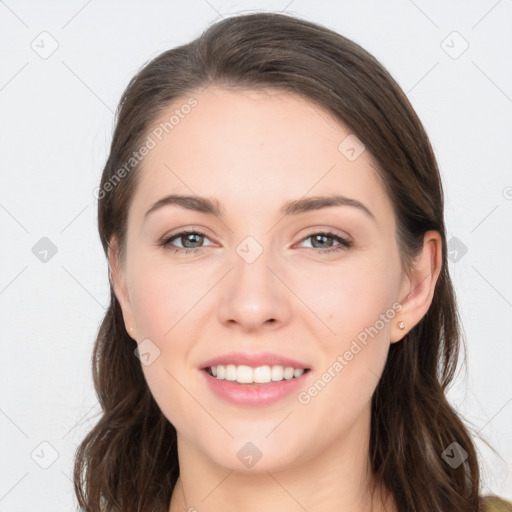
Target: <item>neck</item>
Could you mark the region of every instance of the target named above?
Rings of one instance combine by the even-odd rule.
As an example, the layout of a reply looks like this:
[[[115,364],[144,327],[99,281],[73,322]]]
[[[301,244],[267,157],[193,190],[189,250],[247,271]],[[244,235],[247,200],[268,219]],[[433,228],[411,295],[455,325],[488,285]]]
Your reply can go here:
[[[366,425],[356,422],[350,432],[322,453],[302,464],[271,472],[263,470],[257,472],[245,473],[219,466],[196,449],[194,445],[178,434],[178,445],[180,474],[172,495],[169,512],[219,512],[233,512],[241,510],[245,512],[276,512],[284,510],[305,510],[313,512],[395,512],[396,508],[390,495],[382,485],[377,485],[370,469],[368,452],[369,442],[369,413],[362,420]],[[368,432],[363,438],[360,432]],[[370,492],[375,486],[375,493]]]

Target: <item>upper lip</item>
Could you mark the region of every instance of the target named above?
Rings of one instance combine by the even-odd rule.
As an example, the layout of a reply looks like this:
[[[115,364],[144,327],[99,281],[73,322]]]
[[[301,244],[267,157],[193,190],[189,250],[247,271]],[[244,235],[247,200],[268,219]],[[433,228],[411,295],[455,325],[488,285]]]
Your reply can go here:
[[[296,369],[303,369],[310,368],[308,365],[294,359],[277,354],[266,352],[253,353],[245,352],[233,352],[221,355],[208,360],[202,363],[201,369],[209,368],[213,366],[230,364],[239,365],[246,365],[252,367],[279,365],[286,367],[292,367]]]

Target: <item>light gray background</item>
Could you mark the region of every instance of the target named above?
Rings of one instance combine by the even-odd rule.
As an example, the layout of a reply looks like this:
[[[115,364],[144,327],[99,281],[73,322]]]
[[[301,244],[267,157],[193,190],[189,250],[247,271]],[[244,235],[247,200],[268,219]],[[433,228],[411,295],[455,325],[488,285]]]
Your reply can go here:
[[[260,10],[285,11],[328,26],[362,45],[382,62],[404,89],[431,137],[445,183],[447,223],[452,250],[450,267],[457,291],[468,347],[468,372],[461,370],[449,397],[453,404],[495,448],[500,458],[479,441],[478,445],[484,464],[484,491],[512,499],[512,343],[510,331],[512,324],[512,181],[510,148],[512,141],[512,0],[434,2],[405,0],[384,2],[328,1],[232,1],[212,0],[131,2],[86,0],[37,3],[8,0],[0,2],[0,44],[1,172],[0,205],[1,246],[0,301],[2,357],[0,408],[1,447],[0,506],[1,512],[74,510],[75,506],[71,480],[72,457],[79,442],[96,421],[99,409],[91,381],[90,360],[94,339],[108,301],[107,267],[97,233],[95,188],[98,184],[111,139],[114,111],[124,88],[141,65],[166,49],[190,41],[215,20],[243,11]],[[31,249],[45,236],[55,244],[58,253],[41,262]]]

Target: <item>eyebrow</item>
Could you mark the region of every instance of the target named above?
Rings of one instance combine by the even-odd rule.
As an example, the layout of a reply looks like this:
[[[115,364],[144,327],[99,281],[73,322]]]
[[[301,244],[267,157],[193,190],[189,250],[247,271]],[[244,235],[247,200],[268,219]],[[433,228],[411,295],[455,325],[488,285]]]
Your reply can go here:
[[[303,213],[330,207],[343,206],[355,207],[375,221],[375,216],[364,204],[357,200],[338,195],[329,195],[325,196],[314,196],[288,201],[281,207],[280,211],[283,216],[297,215]],[[224,209],[219,201],[205,197],[174,194],[164,197],[155,202],[145,214],[145,219],[151,213],[167,205],[176,205],[191,210],[215,216],[222,217]]]

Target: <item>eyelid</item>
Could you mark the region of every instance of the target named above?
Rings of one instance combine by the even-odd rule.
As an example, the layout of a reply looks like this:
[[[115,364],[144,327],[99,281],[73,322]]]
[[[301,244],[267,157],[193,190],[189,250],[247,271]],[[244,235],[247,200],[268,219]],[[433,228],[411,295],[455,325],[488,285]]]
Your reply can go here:
[[[168,243],[174,239],[178,239],[182,236],[189,234],[197,234],[201,236],[206,240],[214,243],[205,246],[210,246],[219,243],[215,240],[207,232],[206,228],[184,227],[182,228],[178,228],[172,232],[161,237],[158,241],[158,246],[166,242]]]
[[[353,239],[348,233],[333,228],[325,227],[314,227],[310,229],[309,228],[306,234],[302,236],[298,243],[302,242],[313,235],[318,234],[325,234],[331,236],[337,236],[345,240],[351,244],[353,243]]]
[[[322,235],[330,238],[337,239],[337,244],[329,249],[317,249],[313,247],[305,247],[305,249],[311,249],[315,252],[322,253],[327,253],[336,251],[335,247],[340,248],[348,249],[353,246],[353,239],[348,233],[340,231],[336,229],[316,226],[308,229],[307,233],[303,235],[299,241],[293,244],[293,247],[304,242],[315,235]],[[189,234],[196,234],[200,236],[205,240],[209,240],[213,244],[207,244],[197,248],[189,248],[174,246],[176,252],[194,252],[219,243],[216,240],[209,236],[206,228],[191,226],[177,228],[172,232],[161,237],[157,243],[159,246],[172,247],[175,242],[171,243],[174,239],[178,239]]]
[[[209,230],[206,227],[193,225],[191,226],[187,225],[178,227],[163,235],[160,239],[163,240],[176,237],[178,235],[185,233],[197,233],[202,235],[213,241],[216,241],[214,237],[209,234]]]
[[[192,227],[180,227],[168,234],[163,235],[159,241],[171,239],[181,234],[186,233],[197,233],[209,239],[218,243],[216,240],[207,233],[207,229],[202,227],[190,226]],[[314,234],[326,233],[339,236],[345,239],[350,242],[353,242],[352,237],[348,233],[331,228],[325,227],[313,227],[308,230],[306,234],[299,239],[299,243],[310,236]]]

